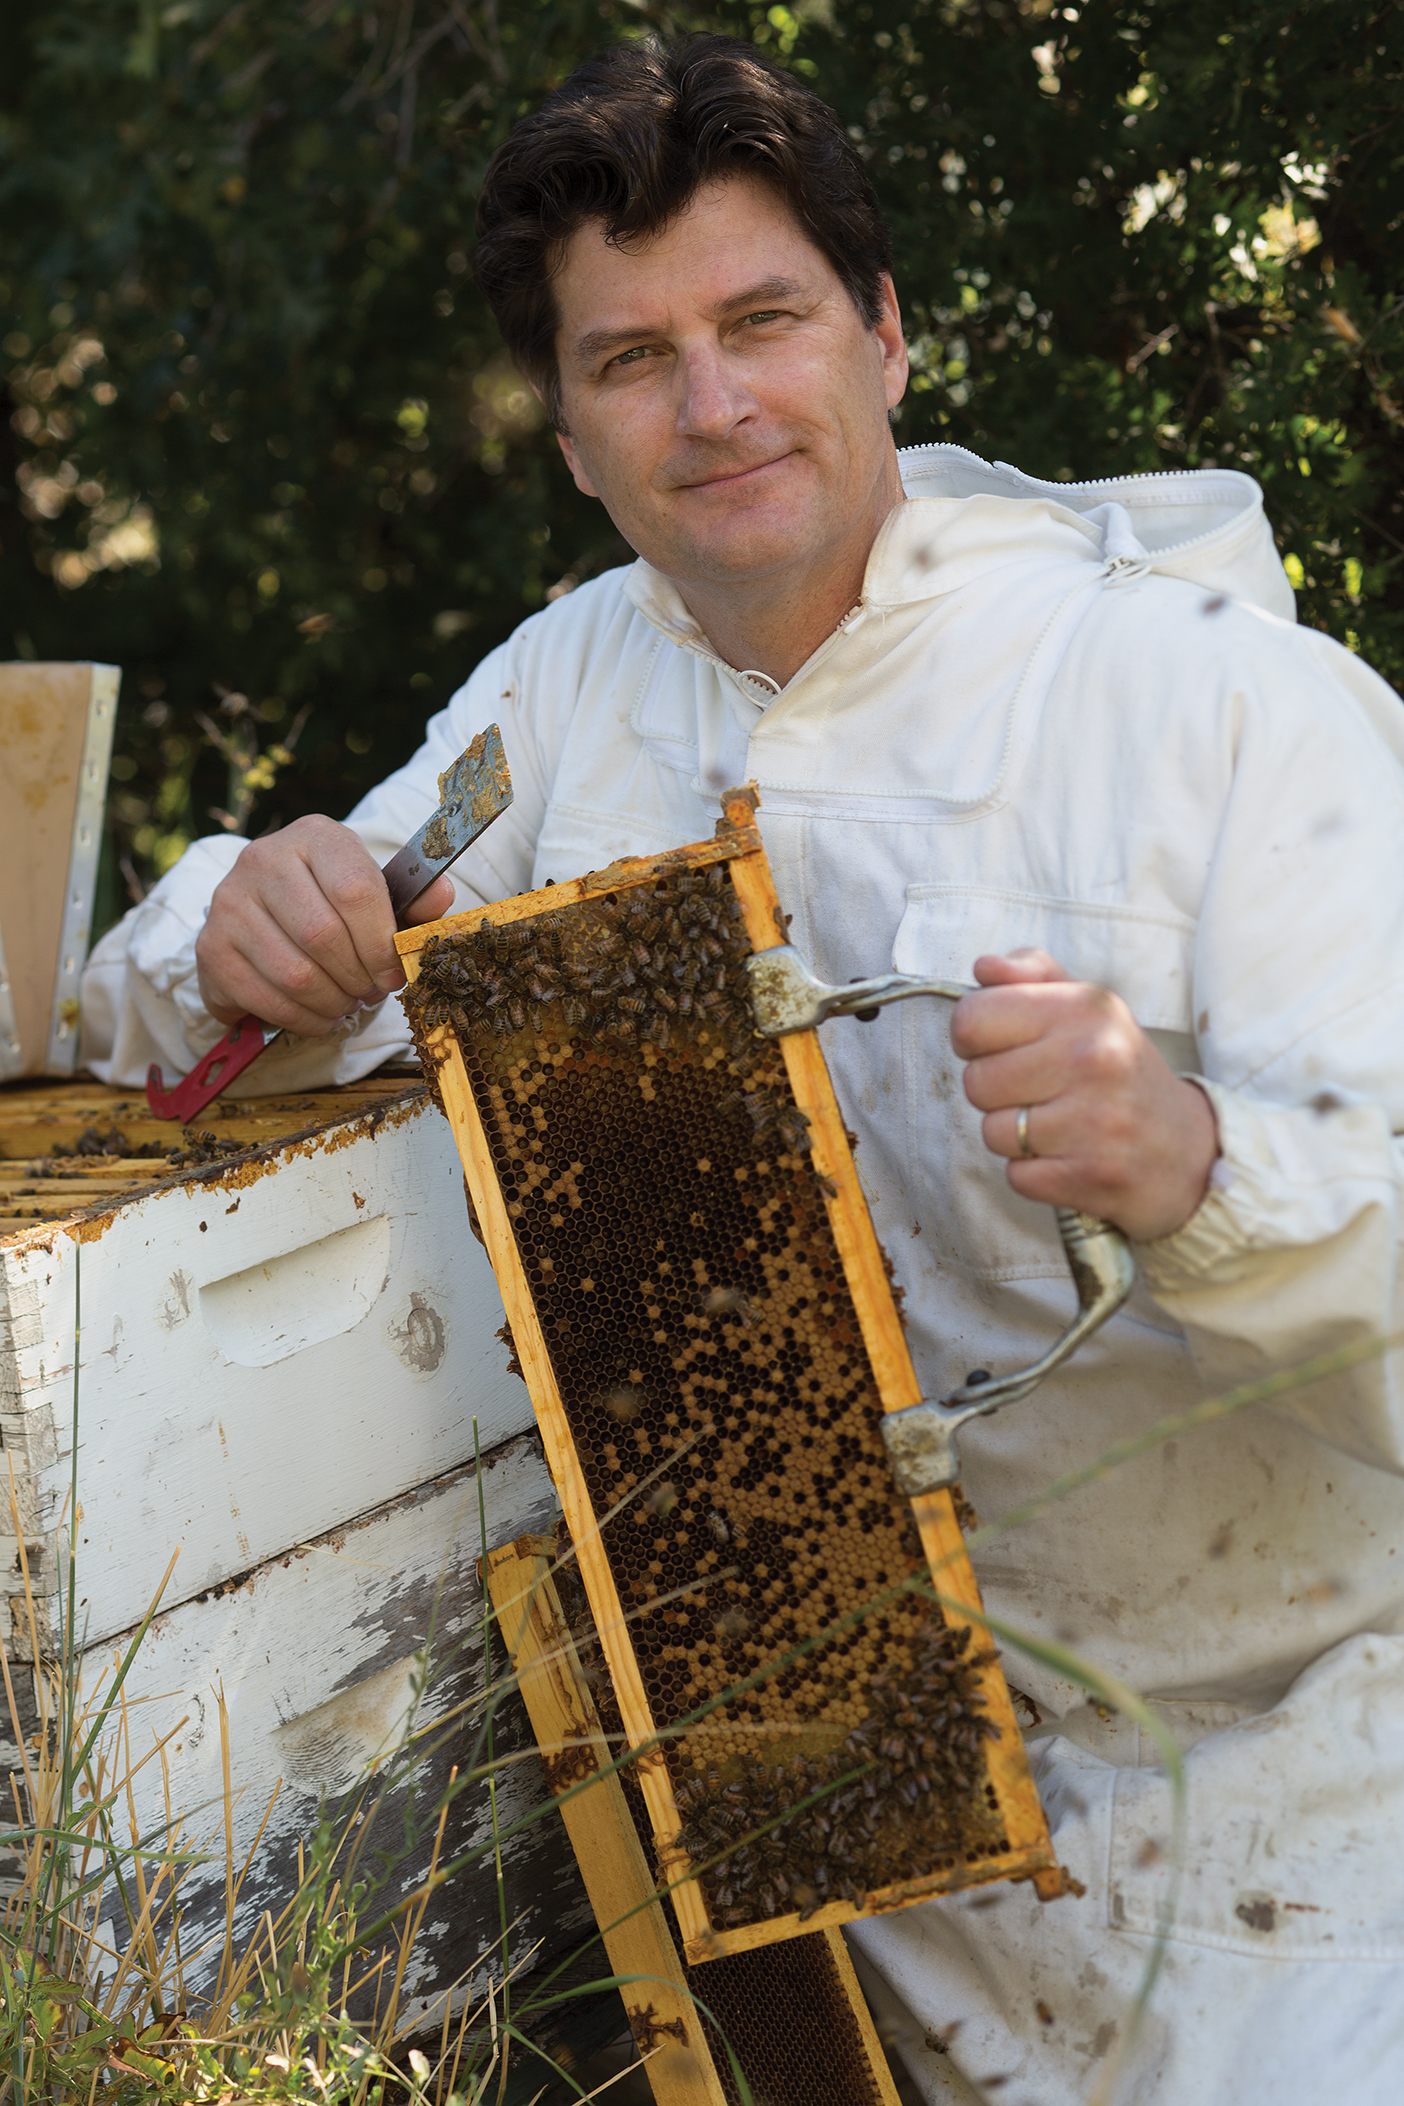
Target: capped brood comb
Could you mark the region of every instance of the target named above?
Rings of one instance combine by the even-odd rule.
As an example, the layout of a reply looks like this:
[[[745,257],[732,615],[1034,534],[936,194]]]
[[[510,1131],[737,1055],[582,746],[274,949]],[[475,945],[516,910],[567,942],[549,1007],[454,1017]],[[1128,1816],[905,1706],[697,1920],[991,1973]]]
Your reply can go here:
[[[744,959],[785,936],[749,793],[729,792],[716,840],[611,868],[400,935],[408,1013],[453,1127],[583,1577],[665,1878],[670,1882],[688,1961],[732,1952],[990,1879],[1033,1877],[1042,1894],[1062,1887],[1003,1677],[982,1629],[960,1613],[979,1598],[948,1491],[908,1501],[894,1490],[879,1429],[882,1414],[918,1402],[920,1391],[816,1036],[761,1040],[751,1024]]]

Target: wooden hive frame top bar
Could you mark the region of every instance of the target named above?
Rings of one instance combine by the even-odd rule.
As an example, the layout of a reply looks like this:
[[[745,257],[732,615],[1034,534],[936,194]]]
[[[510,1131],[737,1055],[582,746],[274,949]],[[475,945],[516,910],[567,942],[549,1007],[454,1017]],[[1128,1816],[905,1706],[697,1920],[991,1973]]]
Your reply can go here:
[[[1062,1883],[1002,1673],[975,1625],[983,1662],[978,1675],[986,1716],[999,1730],[984,1754],[1008,1848],[996,1863],[962,1866],[884,1888],[861,1911],[848,1901],[830,1901],[815,1910],[719,1930],[712,1926],[699,1881],[686,1877],[688,1858],[677,1848],[680,1821],[656,1727],[621,1603],[463,1055],[451,1028],[440,1024],[427,1042],[443,1104],[455,1131],[473,1204],[507,1308],[512,1339],[531,1394],[612,1677],[627,1739],[642,1751],[635,1766],[672,1893],[689,1962],[838,1923],[990,1877],[1032,1878],[1045,1899],[1062,1891]],[[921,1394],[817,1036],[807,1032],[780,1041],[791,1090],[808,1121],[811,1163],[825,1190],[828,1215],[883,1408],[890,1412],[919,1401]],[[586,876],[405,932],[396,939],[408,976],[417,979],[422,951],[437,938],[456,938],[566,908],[724,860],[744,911],[744,926],[753,950],[784,941],[784,922],[754,820],[754,793],[730,792],[716,838],[656,857],[628,859]],[[912,1502],[912,1510],[949,1629],[969,1628],[981,1605],[950,1493],[943,1490]]]

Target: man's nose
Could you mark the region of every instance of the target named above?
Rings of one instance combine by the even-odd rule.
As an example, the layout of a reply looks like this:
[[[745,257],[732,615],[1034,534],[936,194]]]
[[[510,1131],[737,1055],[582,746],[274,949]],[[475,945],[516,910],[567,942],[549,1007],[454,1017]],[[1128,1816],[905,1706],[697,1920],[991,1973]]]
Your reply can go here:
[[[755,410],[756,402],[733,361],[729,361],[719,345],[709,344],[689,348],[680,361],[681,397],[678,414],[678,430],[682,435],[711,439],[726,437]]]

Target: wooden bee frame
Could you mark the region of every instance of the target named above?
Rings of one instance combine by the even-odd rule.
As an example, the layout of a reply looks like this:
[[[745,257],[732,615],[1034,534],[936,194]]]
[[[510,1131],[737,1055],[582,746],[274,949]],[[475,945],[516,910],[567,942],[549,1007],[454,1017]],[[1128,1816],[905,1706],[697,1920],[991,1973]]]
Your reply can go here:
[[[641,1836],[595,1703],[552,1574],[553,1538],[523,1537],[486,1557],[486,1583],[553,1790],[563,1798],[562,1815],[614,1973],[626,1981],[620,1993],[653,2090],[655,2106],[735,2106],[740,2096],[714,2024],[737,2055],[754,2094],[775,2106],[899,2106],[898,2094],[840,1932],[832,1928],[694,1970],[683,1964],[649,1867],[646,1836]]]
[[[1002,1673],[979,1624],[979,1593],[948,1491],[902,1502],[888,1475],[879,1418],[921,1394],[817,1036],[760,1042],[750,1029],[743,956],[783,940],[783,921],[747,792],[728,792],[716,840],[608,869],[400,935],[409,1009],[450,1119],[581,1570],[689,1963],[748,1949],[992,1879],[1031,1878],[1046,1898],[1063,1888]],[[699,958],[715,975],[674,1030],[646,988],[683,989]],[[597,993],[628,986],[601,1026]]]
[[[120,674],[111,666],[22,661],[0,664],[0,740],[6,759],[0,775],[0,1080],[36,1075],[65,1076],[74,1072],[79,1044],[79,982],[89,943]]]

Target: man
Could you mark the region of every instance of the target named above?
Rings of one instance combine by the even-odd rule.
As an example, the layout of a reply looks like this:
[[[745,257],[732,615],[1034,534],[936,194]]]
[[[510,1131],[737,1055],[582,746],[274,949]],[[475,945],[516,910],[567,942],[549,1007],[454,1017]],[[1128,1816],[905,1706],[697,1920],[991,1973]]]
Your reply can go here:
[[[824,1033],[879,1231],[908,1290],[911,1341],[926,1394],[1034,1357],[1065,1321],[1069,1293],[1048,1202],[1106,1215],[1136,1241],[1143,1281],[1127,1310],[1039,1395],[963,1435],[966,1489],[988,1517],[1205,1394],[1394,1324],[1404,1090],[1404,725],[1394,696],[1350,653],[1291,624],[1292,601],[1251,481],[1224,471],[1047,487],[948,447],[896,456],[887,423],[907,372],[886,236],[861,166],[831,111],[747,46],[708,38],[675,52],[630,45],[584,67],[501,149],[484,187],[477,268],[512,352],[548,407],[578,486],[600,498],[639,557],[526,622],[429,726],[425,748],[340,825],[306,818],[265,841],[200,843],[94,956],[87,987],[95,1067],[132,1084],[154,1054],[183,1067],[245,1009],[300,1034],[255,1072],[265,1088],[352,1077],[404,1042],[390,911],[377,867],[431,809],[437,773],[487,721],[501,722],[517,802],[415,909],[420,919],[699,837],[725,783],[757,779],[762,830],[797,943],[828,980],[896,967],[983,983],[956,1011],[914,1003]],[[1001,1539],[977,1564],[989,1609],[1035,1637],[1069,1640],[1142,1691],[1189,1754],[1190,1845],[1168,1957],[1124,2096],[1158,2105],[1393,2101],[1404,2078],[1404,1553],[1404,1409],[1397,1360],[1383,1360],[1156,1448]],[[1011,1652],[1059,1855],[1087,1892],[1043,1908],[1027,1888],[988,1888],[857,1927],[852,1940],[922,2095],[1063,2105],[1083,2097],[1124,2027],[1168,1890],[1172,1809],[1154,1749],[1050,1667]]]

